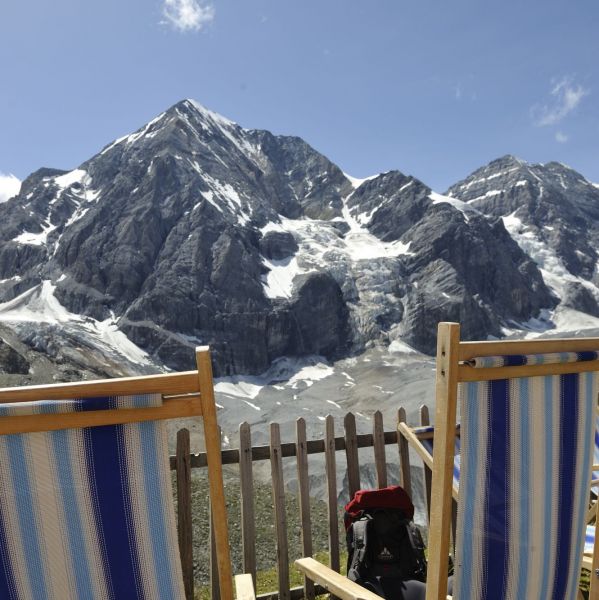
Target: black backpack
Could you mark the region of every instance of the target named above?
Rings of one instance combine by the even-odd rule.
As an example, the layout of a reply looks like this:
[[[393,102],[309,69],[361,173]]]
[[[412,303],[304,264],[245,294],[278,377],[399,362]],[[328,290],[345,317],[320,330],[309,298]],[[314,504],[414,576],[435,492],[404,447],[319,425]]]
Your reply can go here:
[[[425,583],[427,568],[423,542],[419,531],[413,522],[414,507],[405,491],[399,485],[378,490],[359,490],[345,508],[345,523],[348,554],[347,575],[349,579],[356,582],[384,598],[385,592],[397,588],[397,580],[417,580]]]

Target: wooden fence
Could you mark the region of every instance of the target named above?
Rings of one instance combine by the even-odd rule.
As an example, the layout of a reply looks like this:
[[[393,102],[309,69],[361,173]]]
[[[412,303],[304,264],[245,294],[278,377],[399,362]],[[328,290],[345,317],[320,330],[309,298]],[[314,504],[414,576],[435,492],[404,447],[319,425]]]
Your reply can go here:
[[[272,500],[274,509],[278,590],[258,597],[264,600],[294,600],[305,597],[310,600],[323,591],[305,579],[303,587],[290,588],[288,538],[285,508],[285,489],[282,458],[296,456],[298,489],[298,510],[301,527],[302,556],[311,556],[313,552],[309,491],[309,455],[325,454],[326,501],[328,512],[328,549],[330,567],[340,571],[340,553],[336,451],[345,451],[345,463],[350,497],[361,487],[358,449],[373,448],[377,487],[386,487],[388,479],[386,456],[386,445],[396,445],[399,456],[399,482],[411,496],[412,488],[407,440],[397,434],[397,423],[406,421],[406,411],[401,407],[397,413],[397,421],[389,432],[384,430],[383,417],[380,411],[374,412],[372,434],[357,434],[355,416],[349,412],[343,419],[344,436],[336,437],[334,418],[330,415],[325,418],[325,434],[323,439],[307,440],[305,419],[300,418],[296,420],[295,442],[281,443],[279,423],[270,423],[270,445],[252,446],[250,425],[244,422],[239,428],[239,449],[222,450],[222,464],[238,464],[241,495],[241,517],[243,572],[251,574],[256,582],[255,522],[253,465],[254,461],[269,461],[272,479]],[[179,543],[182,561],[187,599],[192,600],[194,592],[192,535],[191,469],[207,467],[206,453],[190,454],[189,430],[183,429],[177,433],[176,455],[170,457],[171,470],[176,470]],[[213,542],[211,556],[211,590],[213,599],[219,599],[219,593]],[[420,409],[420,424],[429,424],[429,416],[427,406]],[[425,474],[427,505],[430,505],[430,472]]]

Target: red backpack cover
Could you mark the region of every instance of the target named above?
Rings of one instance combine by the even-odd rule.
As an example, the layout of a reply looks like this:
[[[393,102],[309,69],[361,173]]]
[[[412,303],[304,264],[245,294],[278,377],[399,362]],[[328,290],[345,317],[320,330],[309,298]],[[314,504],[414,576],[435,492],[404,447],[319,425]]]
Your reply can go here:
[[[353,521],[361,517],[363,511],[371,509],[398,509],[402,511],[407,519],[413,520],[414,514],[414,506],[405,490],[399,486],[388,486],[390,487],[373,490],[360,490],[355,493],[353,498],[345,507],[344,523],[346,532]]]

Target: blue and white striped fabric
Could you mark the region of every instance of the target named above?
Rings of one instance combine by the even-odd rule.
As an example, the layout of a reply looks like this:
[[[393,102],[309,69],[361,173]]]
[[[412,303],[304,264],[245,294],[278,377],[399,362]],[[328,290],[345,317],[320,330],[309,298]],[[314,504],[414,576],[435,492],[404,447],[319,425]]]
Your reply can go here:
[[[547,600],[575,600],[585,536],[585,516],[594,444],[595,412],[599,387],[597,373],[573,374],[460,384],[461,414],[461,465],[457,527],[455,597],[459,600]]]
[[[464,362],[468,365],[475,368],[488,368],[514,366],[552,364],[583,362],[597,360],[599,357],[599,351],[586,351],[582,352],[571,352],[551,353],[528,355],[513,355],[491,356],[476,357]]]
[[[460,437],[456,435],[455,440],[454,465],[453,470],[453,486],[455,490],[459,489],[460,471],[460,446],[461,444]],[[434,437],[419,437],[419,440],[422,445],[429,453],[433,457]],[[434,426],[427,426],[425,427],[414,428],[414,432],[417,436],[422,433],[434,433]]]
[[[121,425],[0,436],[0,598],[8,600],[129,600],[144,599],[176,600],[184,598],[181,567],[178,549],[165,424],[162,420]],[[0,416],[160,406],[161,395],[136,396],[6,404],[0,405]]]
[[[596,418],[595,441],[595,446],[593,458],[593,465],[599,465],[599,414]],[[599,471],[593,470],[592,480],[599,480]],[[599,496],[599,487],[593,485],[592,490],[595,496]]]
[[[595,535],[595,526],[591,525],[587,525],[586,530],[584,550],[584,554],[593,554],[594,549]]]

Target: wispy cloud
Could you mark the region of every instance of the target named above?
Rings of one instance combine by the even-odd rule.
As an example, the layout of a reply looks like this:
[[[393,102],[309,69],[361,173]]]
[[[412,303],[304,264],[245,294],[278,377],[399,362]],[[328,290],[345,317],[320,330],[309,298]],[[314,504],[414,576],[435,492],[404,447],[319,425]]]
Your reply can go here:
[[[562,143],[566,143],[569,139],[568,135],[567,135],[560,131],[556,131],[555,138],[557,142]]]
[[[202,29],[214,19],[215,11],[213,4],[205,0],[164,0],[163,11],[164,20],[161,22],[168,25],[181,32],[198,31]]]
[[[6,175],[0,172],[0,203],[6,202],[6,201],[19,193],[21,185],[21,182],[18,178],[11,174]]]
[[[547,126],[557,124],[575,109],[580,103],[585,96],[589,95],[589,91],[581,85],[574,82],[572,77],[565,77],[560,80],[555,82],[551,91],[551,102],[543,104],[538,104],[532,107],[531,113],[536,126]]]

